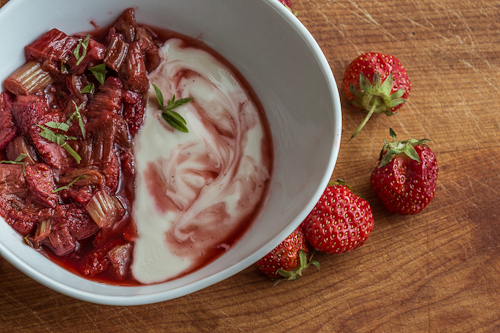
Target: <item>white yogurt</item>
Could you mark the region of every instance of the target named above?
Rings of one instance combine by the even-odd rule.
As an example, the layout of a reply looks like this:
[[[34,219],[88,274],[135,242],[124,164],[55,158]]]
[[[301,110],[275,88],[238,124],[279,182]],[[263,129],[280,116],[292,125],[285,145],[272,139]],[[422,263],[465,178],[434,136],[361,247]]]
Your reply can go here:
[[[266,145],[271,145],[257,108],[231,71],[215,57],[203,50],[186,46],[181,39],[169,39],[161,50],[164,61],[150,76],[150,82],[159,87],[165,97],[165,104],[175,93],[176,99],[192,96],[195,100],[174,110],[186,118],[189,134],[175,130],[162,119],[154,91],[150,89],[144,124],[134,140],[134,150],[137,174],[136,183],[136,196],[133,208],[133,217],[138,230],[131,269],[134,276],[141,283],[155,283],[178,277],[198,267],[218,247],[227,248],[226,240],[247,224],[265,193],[270,171],[271,151]]]

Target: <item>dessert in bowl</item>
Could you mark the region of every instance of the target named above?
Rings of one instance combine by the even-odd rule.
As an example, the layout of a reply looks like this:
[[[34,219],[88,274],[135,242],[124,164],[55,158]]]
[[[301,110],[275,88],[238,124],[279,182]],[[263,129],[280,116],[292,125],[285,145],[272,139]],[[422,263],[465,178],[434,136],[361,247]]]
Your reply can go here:
[[[3,58],[5,66],[0,72],[2,82],[26,62],[24,47],[55,27],[70,35],[108,26],[127,8],[134,7],[137,23],[180,33],[212,50],[202,59],[213,56],[223,64],[223,75],[231,72],[240,84],[238,89],[228,85],[222,90],[241,89],[233,94],[252,96],[252,102],[238,101],[237,105],[254,105],[245,114],[246,129],[262,111],[260,131],[237,131],[225,137],[240,137],[246,145],[238,144],[240,151],[236,170],[219,165],[232,159],[222,158],[221,145],[202,135],[199,142],[171,128],[158,115],[162,103],[152,85],[165,94],[164,103],[180,90],[170,88],[169,74],[175,63],[197,57],[202,46],[198,47],[196,56],[184,52],[187,48],[181,46],[183,39],[168,38],[161,47],[162,59],[156,68],[148,70],[148,87],[142,90],[119,75],[125,89],[146,96],[144,100],[147,105],[144,123],[132,140],[137,172],[135,199],[129,202],[118,195],[122,208],[136,207],[129,212],[134,218],[129,247],[122,250],[131,252],[130,274],[137,283],[125,285],[103,281],[73,272],[52,257],[26,245],[22,236],[7,223],[0,223],[0,253],[22,271],[50,288],[77,298],[98,303],[124,305],[151,303],[179,297],[215,283],[244,269],[267,253],[298,226],[312,208],[329,180],[336,160],[340,142],[341,117],[337,89],[326,59],[312,37],[296,18],[276,1],[261,1],[253,3],[188,1],[165,3],[161,1],[121,1],[73,3],[58,1],[41,3],[25,0],[17,0],[6,5],[0,13],[0,24],[20,32],[15,37],[5,33],[0,34],[1,44],[10,46]],[[179,146],[184,147],[182,161],[190,161],[187,156],[206,155],[206,165],[218,165],[216,170],[206,166],[207,176],[198,175],[187,182],[192,195],[176,196],[177,192],[165,195],[170,188],[161,188],[157,192],[166,197],[155,197],[153,189],[162,179],[146,176],[157,173],[170,176],[179,175],[170,168],[154,161],[169,161]],[[200,259],[169,261],[173,259],[193,258],[186,245],[171,249],[177,244],[195,244],[203,234],[194,230],[210,230],[211,220],[221,211],[227,216],[237,215],[251,221],[211,243],[209,239],[222,233],[216,230],[203,241],[210,244],[198,249],[196,253],[217,252],[216,256]],[[203,103],[203,83],[185,91],[195,100],[179,108],[179,113],[185,117],[191,133],[203,133],[207,123],[196,109]],[[242,169],[256,170],[251,178],[254,186],[245,186],[245,177],[237,178],[238,189],[227,186],[227,179],[218,174],[239,174]],[[224,119],[224,111],[210,116],[215,118],[219,134],[240,126]],[[252,196],[240,189],[245,188],[264,188],[245,213],[241,201]],[[213,201],[209,204],[199,198],[217,198],[224,189],[232,193],[239,192],[238,199]],[[166,227],[147,232],[142,225],[146,222],[162,223],[173,215],[175,223],[166,222]],[[21,13],[34,28],[26,29],[13,18]],[[158,137],[153,130],[159,123],[171,137]],[[154,217],[137,215],[140,210],[161,212]],[[145,238],[147,233],[158,236],[154,247],[148,249],[152,238]],[[92,99],[97,99],[101,87],[87,102],[91,113]],[[76,121],[70,125],[78,132],[79,127]],[[262,149],[257,155],[253,153],[256,145]],[[243,162],[263,159],[261,164]],[[211,188],[198,189],[200,182]],[[215,73],[206,73],[201,77],[213,77]],[[142,153],[156,145],[147,156]],[[108,227],[93,220],[103,230]],[[226,153],[234,156],[235,148]],[[86,39],[81,33],[80,44]],[[142,207],[137,203],[142,201],[147,205]],[[157,252],[160,246],[167,252]],[[68,59],[70,70],[75,68]],[[199,158],[188,167],[200,162]],[[192,223],[197,219],[204,222]]]

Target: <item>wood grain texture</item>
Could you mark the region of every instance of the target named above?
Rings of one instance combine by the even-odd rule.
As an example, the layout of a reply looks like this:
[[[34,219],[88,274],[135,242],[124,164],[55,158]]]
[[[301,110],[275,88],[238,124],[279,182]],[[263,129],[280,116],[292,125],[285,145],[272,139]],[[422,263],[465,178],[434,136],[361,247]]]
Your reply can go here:
[[[499,292],[500,288],[500,207],[498,197],[500,190],[500,112],[495,102],[499,98],[500,56],[500,2],[492,0],[355,1],[293,0],[299,19],[315,37],[327,57],[339,88],[342,82],[343,72],[351,60],[363,52],[376,51],[395,55],[403,62],[412,81],[412,89],[409,100],[396,117],[374,116],[354,140],[346,142],[365,115],[351,107],[341,92],[344,134],[337,165],[332,176],[344,179],[372,204],[376,227],[364,246],[348,254],[333,256],[318,254],[321,270],[310,269],[299,281],[274,285],[253,266],[218,284],[182,298],[157,304],[133,307],[111,307],[85,303],[57,293],[28,278],[5,261],[0,262],[0,332],[43,332],[66,331],[93,332],[278,332],[292,330],[299,332],[500,332]],[[429,138],[439,162],[438,188],[435,198],[421,214],[405,217],[389,214],[381,205],[369,185],[369,177],[375,165],[384,138],[389,139],[390,126],[402,137]]]

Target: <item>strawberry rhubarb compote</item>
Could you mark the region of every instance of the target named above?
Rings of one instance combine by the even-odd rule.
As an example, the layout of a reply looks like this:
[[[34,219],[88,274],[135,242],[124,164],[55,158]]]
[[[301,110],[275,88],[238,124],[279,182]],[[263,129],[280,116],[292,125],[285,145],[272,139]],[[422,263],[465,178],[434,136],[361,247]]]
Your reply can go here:
[[[137,173],[136,180],[136,197],[133,207],[133,215],[137,228],[132,273],[137,280],[143,283],[152,283],[174,278],[199,266],[221,249],[228,249],[235,235],[245,229],[263,198],[270,175],[271,159],[269,153],[270,139],[258,108],[231,70],[211,54],[204,50],[188,46],[180,39],[171,38],[161,47],[162,63],[149,77],[151,83],[156,85],[164,94],[181,98],[192,97],[193,101],[177,108],[177,112],[186,120],[190,132],[184,133],[173,128],[163,121],[153,89],[151,89],[144,125],[134,140]]]
[[[26,244],[73,273],[95,281],[124,285],[150,284],[177,278],[205,265],[232,247],[254,220],[266,195],[272,167],[272,141],[265,115],[253,91],[233,66],[203,43],[171,31],[156,29],[136,22],[134,9],[129,8],[109,27],[83,34],[69,35],[55,28],[45,32],[25,48],[26,63],[15,71],[3,82],[6,90],[0,93],[0,217],[24,238]]]

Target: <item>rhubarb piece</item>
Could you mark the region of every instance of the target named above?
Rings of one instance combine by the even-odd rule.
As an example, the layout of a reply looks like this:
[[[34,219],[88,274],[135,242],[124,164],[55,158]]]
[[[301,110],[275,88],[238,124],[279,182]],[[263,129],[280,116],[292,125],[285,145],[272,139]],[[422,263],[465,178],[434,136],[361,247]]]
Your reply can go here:
[[[34,95],[30,95],[26,96],[22,95],[17,95],[13,102],[12,101],[11,110],[15,123],[23,135],[28,133],[39,124],[43,116],[49,113],[48,107],[45,98]]]
[[[88,212],[92,219],[99,227],[104,229],[112,227],[117,221],[121,219],[124,213],[124,209],[122,205],[119,200],[115,196],[111,196],[104,191],[98,191],[89,202],[86,207],[86,211]]]
[[[52,170],[48,165],[42,163],[38,163],[32,166],[30,165],[26,165],[26,173],[25,178],[28,191],[32,199],[43,206],[55,208],[57,204],[58,199],[57,194],[53,193],[54,189],[54,180]]]
[[[147,92],[149,89],[149,82],[148,78],[145,64],[143,56],[138,42],[133,42],[129,44],[129,49],[124,61],[118,73],[119,78],[121,79],[124,84],[125,88],[141,94]]]
[[[161,61],[158,46],[154,43],[153,38],[151,34],[151,30],[145,27],[139,26],[136,30],[136,41],[139,43],[142,54],[143,53],[146,69],[149,73],[156,69],[159,65]]]
[[[132,7],[124,11],[123,13],[117,20],[114,24],[113,27],[117,33],[124,35],[124,41],[128,43],[135,41],[136,31],[137,26],[135,18],[135,11]]]
[[[126,43],[121,39],[117,36],[112,37],[107,49],[106,54],[104,58],[104,62],[108,68],[118,72],[128,52],[129,47],[128,43]]]
[[[122,106],[122,90],[123,86],[119,79],[115,77],[108,77],[103,85],[100,86],[98,91],[90,102],[88,108],[89,118],[99,118],[100,115],[105,115],[110,113],[114,115],[120,115]]]
[[[77,38],[69,36],[57,29],[52,29],[43,35],[31,44],[25,47],[25,56],[28,61],[35,60],[42,63],[46,60],[55,61],[61,61],[72,53],[78,42]]]
[[[8,194],[12,194],[18,196],[16,197],[25,198],[27,195],[27,190],[23,173],[23,166],[16,164],[3,164],[3,162],[0,166],[0,195]]]
[[[120,170],[119,158],[116,149],[112,149],[112,154],[110,154],[108,162],[102,163],[102,170],[105,177],[105,185],[109,194],[115,193],[118,187],[119,182]]]
[[[0,150],[5,148],[10,141],[16,137],[17,131],[11,111],[11,106],[12,100],[10,94],[4,92],[0,94]]]
[[[26,243],[32,247],[37,249],[47,240],[49,235],[51,231],[52,220],[53,219],[49,218],[42,221],[38,224],[34,235],[25,237],[25,239]]]
[[[38,160],[35,149],[31,144],[29,144],[24,136],[18,136],[8,144],[6,148],[6,155],[9,160],[13,161],[22,154],[26,155],[22,161],[23,162],[30,165],[34,165]]]
[[[95,66],[100,64],[104,58],[107,47],[91,38],[90,39],[87,48],[87,52],[81,57],[84,59],[77,59],[74,53],[71,53],[67,61],[67,63],[70,68],[72,73],[79,75],[83,74],[87,68]]]
[[[50,74],[42,69],[40,63],[33,61],[29,61],[11,74],[4,82],[5,87],[12,93],[16,95],[29,95],[38,91],[42,91],[49,85],[54,82]]]
[[[49,235],[49,240],[51,249],[55,254],[59,256],[63,256],[73,251],[76,246],[76,242],[72,235],[67,227],[64,227],[57,230],[52,231]]]
[[[112,270],[118,278],[123,278],[126,276],[131,261],[132,249],[132,245],[129,243],[117,246],[108,252],[108,257],[110,261]]]
[[[102,185],[105,179],[102,173],[93,166],[89,166],[76,169],[72,169],[68,171],[63,175],[59,177],[58,183],[66,185],[73,182],[76,178],[77,180],[72,184],[76,186],[98,185]]]

